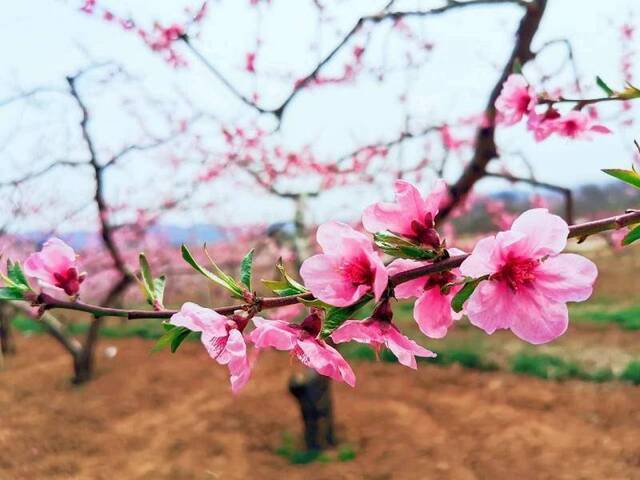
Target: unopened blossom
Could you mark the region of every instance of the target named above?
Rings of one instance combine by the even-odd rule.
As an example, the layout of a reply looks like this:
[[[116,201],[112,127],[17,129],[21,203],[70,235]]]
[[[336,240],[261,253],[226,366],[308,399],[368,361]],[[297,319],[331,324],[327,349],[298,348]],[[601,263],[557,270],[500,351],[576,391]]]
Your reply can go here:
[[[486,278],[477,287],[465,304],[465,311],[471,323],[490,334],[499,329],[510,329],[520,338],[534,344],[546,343],[563,334],[568,327],[568,313],[566,303],[570,301],[584,301],[591,295],[597,272],[596,264],[579,255],[559,253],[565,248],[569,231],[566,221],[544,209],[531,209],[519,216],[509,230],[481,240],[477,243],[472,253],[460,266],[461,275],[477,278]]]
[[[78,295],[80,286],[87,274],[79,273],[77,263],[77,256],[73,249],[63,241],[57,238],[50,238],[43,246],[40,252],[32,253],[26,260],[24,264],[24,271],[27,276],[37,279],[42,288],[58,290],[62,290],[68,295],[72,297]]]
[[[279,320],[268,320],[258,317],[254,317],[253,322],[256,327],[249,335],[249,339],[258,349],[273,348],[279,350],[290,351],[306,366],[312,368],[322,375],[327,376],[337,381],[341,381],[353,387],[355,386],[355,374],[349,365],[338,351],[322,340],[317,338],[321,327],[321,320],[317,313],[312,313],[300,324],[294,324]]]
[[[535,107],[536,101],[536,95],[534,90],[522,75],[518,74],[511,74],[504,83],[500,94],[495,103],[498,123],[508,126],[516,124]]]
[[[404,335],[400,331],[392,321],[392,311],[387,299],[373,313],[371,317],[364,320],[347,320],[331,334],[332,340],[337,343],[342,343],[352,341],[372,345],[377,351],[385,345],[397,358],[400,363],[413,369],[417,368],[415,356],[426,357],[435,357],[436,354],[426,349]]]
[[[461,289],[461,285],[453,285],[443,289],[447,285],[460,280],[460,273],[458,269],[429,275],[397,285],[394,290],[395,296],[400,299],[417,298],[413,310],[413,316],[422,333],[431,338],[443,338],[455,321],[459,320],[463,314],[454,312],[451,308],[451,302],[456,293]],[[404,259],[396,259],[388,267],[388,271],[391,276],[404,271],[433,263]],[[454,256],[465,253],[456,249],[449,249],[449,254]]]
[[[317,299],[332,305],[341,307],[351,305],[367,294],[372,294],[378,300],[386,288],[388,279],[387,271],[380,257],[374,250],[370,238],[341,222],[329,222],[320,226],[317,231],[317,241],[324,252],[306,259],[301,267],[300,273],[306,286]]]
[[[201,341],[210,356],[220,364],[228,367],[230,374],[231,392],[236,393],[245,386],[249,378],[251,369],[247,356],[247,351],[245,341],[242,332],[247,322],[241,316],[225,317],[211,309],[205,308],[191,302],[187,302],[181,307],[180,311],[172,316],[169,323],[177,327],[184,327],[195,332],[201,332]]]
[[[395,180],[395,203],[377,203],[367,208],[362,216],[362,222],[366,230],[372,233],[388,230],[393,233],[404,236],[421,244],[436,248],[440,248],[440,239],[435,229],[435,219],[441,204],[447,196],[447,188],[445,182],[441,180],[435,182],[429,194],[423,197],[418,189],[409,182],[402,180]]]

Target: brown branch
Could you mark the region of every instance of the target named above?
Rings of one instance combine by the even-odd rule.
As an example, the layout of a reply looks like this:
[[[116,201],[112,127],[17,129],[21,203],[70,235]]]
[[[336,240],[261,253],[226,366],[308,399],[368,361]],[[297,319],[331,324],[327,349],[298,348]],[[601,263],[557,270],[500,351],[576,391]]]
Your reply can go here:
[[[166,319],[178,312],[175,310],[150,311],[146,310],[131,310],[97,306],[78,301],[74,302],[59,300],[42,292],[38,297],[36,303],[46,310],[63,309],[86,312],[98,317],[111,316],[132,319]],[[590,235],[631,225],[640,223],[640,211],[632,211],[621,215],[570,226],[568,238],[577,238],[581,241]],[[315,299],[311,293],[307,292],[302,294],[279,297],[258,297],[255,302],[221,307],[213,310],[223,315],[229,315],[238,310],[247,310],[258,311],[295,304],[303,300],[309,301]],[[471,254],[463,254],[438,262],[395,274],[389,278],[390,285],[394,286],[432,274],[450,270],[459,266]]]
[[[565,197],[565,221],[570,224],[573,223],[573,197],[571,189],[550,183],[539,181],[534,178],[517,177],[509,174],[489,172],[486,172],[484,176],[486,177],[501,178],[513,183],[517,182],[529,184],[536,187],[539,187],[559,193]]]
[[[490,161],[498,156],[495,140],[495,119],[496,115],[495,102],[499,95],[503,84],[512,72],[517,60],[523,64],[530,60],[534,55],[531,50],[531,44],[538,29],[547,4],[547,0],[535,0],[527,5],[525,14],[521,20],[516,35],[515,45],[504,67],[500,76],[495,84],[487,102],[484,113],[487,121],[487,126],[478,129],[475,141],[475,151],[472,159],[456,183],[450,186],[450,202],[440,211],[439,220],[443,221],[466,196],[475,184],[486,172],[486,167]]]
[[[469,0],[465,1],[449,0],[443,6],[425,10],[403,11],[387,11],[394,2],[388,2],[383,10],[376,14],[360,17],[345,35],[316,65],[307,75],[298,80],[288,96],[276,108],[268,108],[262,107],[241,92],[192,44],[190,39],[186,34],[180,37],[183,42],[202,64],[235,96],[246,105],[263,114],[273,114],[277,120],[281,121],[286,109],[300,92],[316,79],[323,68],[349,43],[352,38],[362,27],[366,23],[373,23],[377,24],[385,20],[395,20],[405,17],[423,17],[436,16],[454,10],[468,7],[501,4],[513,4],[531,8],[531,3],[523,0]]]

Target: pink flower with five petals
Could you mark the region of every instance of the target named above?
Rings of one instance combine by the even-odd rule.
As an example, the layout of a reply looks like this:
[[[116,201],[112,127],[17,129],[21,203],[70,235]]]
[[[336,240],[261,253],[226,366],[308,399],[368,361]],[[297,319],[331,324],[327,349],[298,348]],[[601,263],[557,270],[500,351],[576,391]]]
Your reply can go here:
[[[566,222],[558,216],[550,214],[546,209],[533,209],[523,213],[513,223],[510,230],[480,240],[469,257],[460,266],[461,275],[477,278],[486,277],[477,287],[465,304],[465,311],[471,323],[490,334],[499,329],[510,329],[520,338],[533,344],[546,343],[563,334],[568,327],[568,313],[566,303],[570,301],[584,301],[591,295],[597,272],[596,264],[579,255],[559,253],[565,248],[569,231]]]
[[[513,125],[517,123],[526,115],[534,109],[536,102],[536,95],[534,90],[522,75],[518,74],[511,74],[504,83],[500,94],[495,103],[497,114],[497,122],[507,126]]]
[[[437,248],[440,246],[440,240],[435,228],[435,219],[441,205],[448,195],[446,184],[442,179],[435,182],[429,194],[423,197],[417,188],[410,183],[403,180],[395,180],[395,203],[377,203],[367,208],[362,216],[362,223],[367,231],[375,233],[387,230],[391,232],[411,239],[419,243]]]
[[[240,316],[234,319],[226,317],[210,309],[202,307],[194,303],[188,302],[181,307],[180,311],[172,316],[169,323],[178,327],[184,327],[195,332],[201,332],[201,340],[209,355],[221,365],[227,365],[230,373],[230,381],[233,394],[237,393],[245,386],[249,379],[251,370],[247,356],[247,351],[245,341],[241,332],[247,324]]]
[[[36,253],[32,253],[26,260],[24,264],[24,271],[26,275],[37,279],[41,287],[64,291],[69,296],[76,296],[79,292],[80,285],[87,275],[80,274],[77,267],[77,257],[72,247],[71,247],[61,240],[57,238],[50,238],[43,246],[42,250]]]
[[[342,381],[351,386],[355,386],[355,374],[351,368],[338,351],[321,340],[316,338],[320,330],[321,321],[317,313],[312,313],[300,325],[292,324],[279,320],[268,320],[258,317],[253,317],[253,322],[256,327],[249,335],[249,340],[258,348],[274,348],[278,350],[290,351],[305,365],[316,370],[319,374],[327,376],[337,381]]]
[[[319,227],[317,233],[317,241],[323,250],[322,254],[314,255],[303,262],[300,272],[306,286],[316,298],[331,305],[341,307],[354,304],[366,294],[372,293],[376,299],[380,298],[387,285],[388,277],[386,269],[379,256],[374,250],[370,238],[341,222],[328,222]]]

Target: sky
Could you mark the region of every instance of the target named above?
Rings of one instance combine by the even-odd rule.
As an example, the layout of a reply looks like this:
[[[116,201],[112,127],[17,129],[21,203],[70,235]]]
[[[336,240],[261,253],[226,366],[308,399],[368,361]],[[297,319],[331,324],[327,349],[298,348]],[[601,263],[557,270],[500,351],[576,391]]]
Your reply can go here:
[[[90,130],[96,139],[100,159],[106,159],[124,146],[169,134],[177,118],[189,118],[197,111],[202,117],[193,128],[201,136],[203,149],[213,152],[221,150],[220,128],[224,125],[256,125],[273,131],[274,119],[248,109],[183,48],[179,50],[190,66],[175,70],[158,54],[150,50],[138,37],[104,21],[79,12],[77,1],[39,0],[35,2],[4,2],[0,7],[0,49],[4,65],[0,72],[0,101],[37,87],[65,90],[65,77],[94,63],[115,62],[128,73],[114,74],[112,64],[95,70],[82,79],[79,87],[91,110]],[[468,8],[438,16],[409,20],[413,39],[384,22],[354,38],[353,46],[369,41],[362,61],[370,72],[385,71],[384,82],[367,72],[353,84],[309,88],[297,96],[270,142],[293,151],[309,145],[314,154],[328,162],[364,144],[392,139],[408,125],[416,130],[480,112],[508,54],[522,9],[511,4]],[[289,92],[294,80],[307,74],[361,16],[377,12],[387,2],[370,0],[324,0],[326,21],[320,22],[312,0],[275,0],[252,7],[249,0],[213,0],[194,44],[248,97],[257,92],[260,105],[277,106]],[[600,168],[629,166],[633,153],[633,139],[640,136],[635,126],[621,126],[620,119],[638,119],[638,107],[620,118],[620,107],[612,104],[599,110],[604,122],[615,133],[588,141],[553,139],[537,144],[522,125],[498,129],[498,145],[512,173],[528,174],[520,156],[527,158],[538,179],[572,188],[582,183],[606,181]],[[58,159],[82,162],[87,158],[78,130],[79,111],[68,95],[50,91],[0,107],[0,183],[18,178]],[[566,38],[572,43],[585,97],[600,94],[593,82],[597,74],[614,87],[622,87],[620,26],[625,22],[640,25],[637,0],[551,0],[534,44],[534,50],[550,40]],[[91,228],[97,215],[91,201],[93,186],[90,169],[62,168],[18,188],[0,190],[0,202],[10,207],[0,210],[0,226],[8,223],[10,231],[57,228],[62,230]],[[136,153],[106,175],[106,193],[110,204],[151,207],[169,193],[192,188],[190,181],[204,167],[186,139],[178,139],[166,148]],[[186,209],[166,216],[165,223],[268,223],[292,219],[293,203],[263,195],[241,171],[232,171],[228,177],[197,189]],[[353,218],[369,203],[392,195],[392,178],[380,174],[374,184],[334,190],[309,201],[309,222]],[[148,28],[157,20],[164,24],[185,19],[184,8],[197,9],[199,1],[101,1],[97,3]],[[540,82],[541,72],[553,72],[564,62],[563,46],[550,47],[525,74],[534,85]],[[412,163],[425,155],[423,142],[415,142],[393,152],[387,161]],[[324,74],[337,77],[353,51],[349,48],[327,65]],[[395,1],[397,10],[437,7],[442,1]],[[444,178],[455,181],[466,157],[452,158]],[[255,51],[260,38],[255,75],[245,72],[245,54]],[[571,68],[566,67],[546,87],[564,86],[571,82]],[[482,180],[479,192],[511,187],[498,180]],[[11,207],[24,204],[38,206],[38,212],[15,216]],[[403,68],[408,53],[421,63],[421,68]],[[120,215],[123,221],[135,214],[129,209]],[[290,184],[289,189],[305,188],[309,185]],[[168,161],[179,168],[165,168]]]

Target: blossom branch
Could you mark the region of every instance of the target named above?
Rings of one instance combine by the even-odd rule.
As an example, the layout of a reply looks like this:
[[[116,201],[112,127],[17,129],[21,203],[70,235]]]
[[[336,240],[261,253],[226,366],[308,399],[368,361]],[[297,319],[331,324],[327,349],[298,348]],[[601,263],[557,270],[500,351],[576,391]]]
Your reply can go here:
[[[35,301],[44,310],[62,309],[78,311],[89,313],[98,318],[107,316],[134,319],[167,319],[176,314],[177,310],[160,310],[156,311],[142,310],[130,310],[97,306],[78,301],[74,302],[60,300],[42,292]],[[577,238],[581,241],[591,235],[640,223],[640,211],[630,211],[629,213],[574,225],[569,227],[569,238]],[[216,312],[222,315],[230,315],[239,310],[251,311],[255,312],[314,300],[312,293],[301,293],[301,294],[278,297],[256,297],[254,302],[215,308]],[[389,285],[396,286],[415,279],[430,275],[447,271],[459,267],[470,254],[462,254],[427,265],[397,273],[389,277]]]

